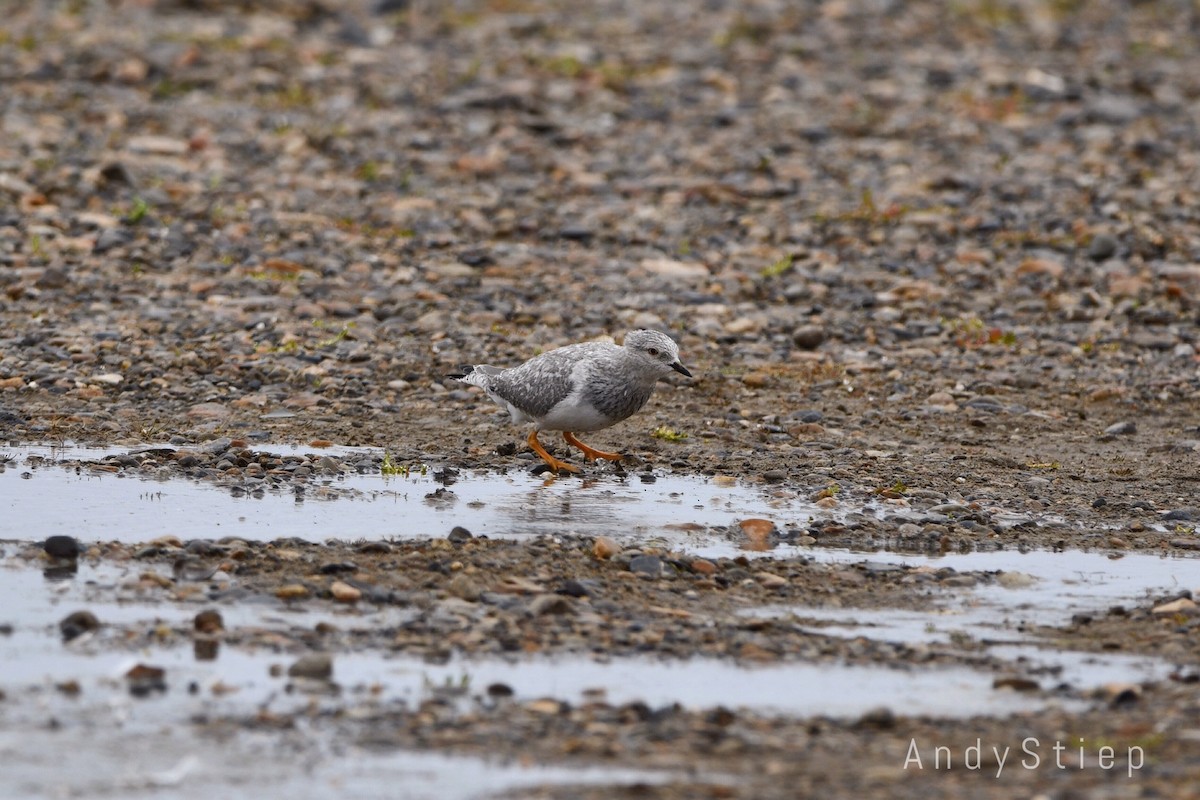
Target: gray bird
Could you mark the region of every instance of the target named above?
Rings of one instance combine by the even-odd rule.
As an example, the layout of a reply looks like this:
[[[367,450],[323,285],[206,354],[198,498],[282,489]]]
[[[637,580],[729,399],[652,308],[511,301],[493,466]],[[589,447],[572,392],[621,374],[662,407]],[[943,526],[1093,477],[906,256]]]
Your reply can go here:
[[[606,342],[584,342],[553,349],[512,368],[476,365],[450,377],[481,388],[519,424],[533,423],[535,427],[528,436],[528,445],[555,471],[579,472],[579,468],[550,455],[536,438],[539,430],[561,431],[566,442],[582,451],[588,462],[599,458],[618,461],[623,457],[619,454],[596,450],[577,439],[573,433],[596,431],[609,427],[629,417],[642,408],[652,395],[656,382],[673,371],[691,378],[691,373],[680,363],[677,344],[664,333],[650,330],[637,330],[627,333],[621,346]]]

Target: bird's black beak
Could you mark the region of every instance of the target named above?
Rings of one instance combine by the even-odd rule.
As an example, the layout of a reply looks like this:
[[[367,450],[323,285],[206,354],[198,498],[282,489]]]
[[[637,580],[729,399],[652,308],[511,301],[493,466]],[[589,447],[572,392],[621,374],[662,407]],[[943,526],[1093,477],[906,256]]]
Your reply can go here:
[[[692,373],[678,361],[675,361],[669,366],[674,370],[689,378],[692,377]]]

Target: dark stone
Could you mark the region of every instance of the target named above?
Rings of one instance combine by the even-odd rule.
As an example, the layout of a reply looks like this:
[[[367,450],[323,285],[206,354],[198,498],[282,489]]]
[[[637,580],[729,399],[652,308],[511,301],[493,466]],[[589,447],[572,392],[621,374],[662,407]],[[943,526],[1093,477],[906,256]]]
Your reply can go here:
[[[93,247],[93,253],[104,253],[114,248],[125,244],[131,241],[132,237],[127,231],[117,228],[110,228],[101,232],[96,241]]]
[[[661,559],[657,556],[639,555],[634,557],[630,560],[629,567],[630,571],[639,574],[648,575],[654,577],[660,577],[663,573],[663,564]]]
[[[65,535],[55,535],[47,538],[43,544],[43,548],[50,557],[61,559],[76,559],[82,550],[78,541],[73,537]]]
[[[582,597],[590,595],[591,591],[588,585],[584,582],[574,579],[566,579],[558,591],[559,593],[574,597]]]
[[[319,570],[321,574],[336,574],[350,572],[354,572],[358,570],[358,566],[352,562],[333,562],[322,565]]]
[[[70,641],[85,633],[96,630],[100,627],[100,623],[96,616],[90,611],[76,611],[64,618],[59,625],[64,641]]]
[[[454,544],[462,544],[472,539],[473,535],[465,528],[461,526],[455,526],[447,536],[447,540]]]
[[[1118,241],[1113,237],[1106,234],[1098,234],[1092,238],[1087,249],[1087,255],[1091,260],[1098,261],[1102,261],[1112,257],[1116,254],[1118,247]]]

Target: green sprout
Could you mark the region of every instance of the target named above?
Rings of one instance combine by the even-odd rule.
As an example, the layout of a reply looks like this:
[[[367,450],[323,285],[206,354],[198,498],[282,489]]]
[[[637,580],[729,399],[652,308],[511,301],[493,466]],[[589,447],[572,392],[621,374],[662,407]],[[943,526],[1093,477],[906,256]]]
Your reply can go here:
[[[660,426],[652,432],[652,436],[665,441],[674,442],[679,442],[687,439],[689,434],[664,426]]]

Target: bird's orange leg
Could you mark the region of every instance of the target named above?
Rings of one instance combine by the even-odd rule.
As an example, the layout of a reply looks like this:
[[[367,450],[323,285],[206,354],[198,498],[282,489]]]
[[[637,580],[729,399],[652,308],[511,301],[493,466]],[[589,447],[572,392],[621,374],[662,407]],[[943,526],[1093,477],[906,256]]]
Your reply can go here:
[[[599,458],[614,461],[619,461],[624,457],[620,454],[598,450],[591,447],[582,442],[570,432],[564,431],[563,436],[567,443],[581,450],[588,461],[593,461]]]
[[[564,471],[573,473],[579,472],[579,468],[575,466],[557,459],[548,452],[541,444],[537,437],[537,430],[531,431],[527,440],[529,445],[549,466],[551,470],[555,472]]]

